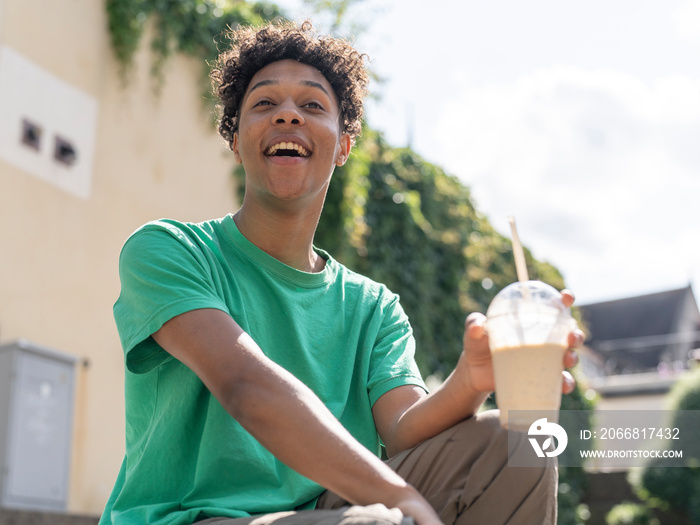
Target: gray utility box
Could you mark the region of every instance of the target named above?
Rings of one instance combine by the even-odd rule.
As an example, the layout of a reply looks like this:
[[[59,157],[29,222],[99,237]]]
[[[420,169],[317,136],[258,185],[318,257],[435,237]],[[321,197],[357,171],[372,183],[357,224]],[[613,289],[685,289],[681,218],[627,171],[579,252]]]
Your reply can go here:
[[[75,358],[25,341],[21,340],[0,347],[0,507],[65,512],[67,503],[73,415]]]

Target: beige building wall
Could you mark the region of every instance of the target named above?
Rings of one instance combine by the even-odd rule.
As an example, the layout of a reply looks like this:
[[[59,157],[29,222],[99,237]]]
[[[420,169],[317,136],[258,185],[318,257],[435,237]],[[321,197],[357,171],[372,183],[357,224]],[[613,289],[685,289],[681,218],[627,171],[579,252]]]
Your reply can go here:
[[[142,223],[162,216],[197,222],[236,211],[231,155],[213,130],[211,118],[201,106],[200,63],[177,56],[168,63],[163,91],[157,98],[152,91],[148,37],[143,40],[130,83],[123,88],[110,46],[104,2],[93,0],[0,0],[0,48],[12,51],[96,102],[93,157],[87,194],[79,196],[33,174],[0,156],[0,345],[20,338],[79,357],[76,379],[69,510],[77,513],[100,514],[113,484],[124,452],[123,357],[112,316],[112,306],[118,295],[118,255],[125,238]],[[35,100],[24,100],[31,107]]]

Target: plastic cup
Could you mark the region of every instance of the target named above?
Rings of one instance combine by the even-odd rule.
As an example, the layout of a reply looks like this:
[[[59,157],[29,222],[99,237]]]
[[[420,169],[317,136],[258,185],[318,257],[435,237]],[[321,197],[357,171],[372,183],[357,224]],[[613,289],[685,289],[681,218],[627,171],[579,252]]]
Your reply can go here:
[[[527,431],[533,421],[545,416],[557,423],[562,391],[563,356],[568,346],[568,335],[576,326],[569,309],[563,304],[560,292],[541,281],[514,282],[498,293],[488,308],[486,324],[494,370],[496,399],[500,412],[500,421],[503,428]]]

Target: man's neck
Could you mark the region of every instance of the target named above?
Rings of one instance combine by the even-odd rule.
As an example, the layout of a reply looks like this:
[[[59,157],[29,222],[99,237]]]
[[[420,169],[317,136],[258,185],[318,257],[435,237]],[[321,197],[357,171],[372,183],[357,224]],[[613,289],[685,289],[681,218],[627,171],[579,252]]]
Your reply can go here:
[[[293,268],[306,272],[319,272],[325,267],[325,260],[315,253],[312,246],[314,236],[320,215],[320,210],[310,209],[299,210],[279,209],[270,209],[255,205],[244,201],[243,205],[233,218],[240,232],[251,242],[269,255]]]

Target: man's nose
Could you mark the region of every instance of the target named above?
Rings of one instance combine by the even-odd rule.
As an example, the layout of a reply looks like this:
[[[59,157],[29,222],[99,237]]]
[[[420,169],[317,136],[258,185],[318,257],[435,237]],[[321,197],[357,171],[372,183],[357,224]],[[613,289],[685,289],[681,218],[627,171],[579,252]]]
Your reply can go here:
[[[287,99],[278,106],[276,111],[273,116],[273,119],[276,124],[280,124],[289,123],[299,125],[305,123],[303,116],[298,107],[292,100]]]

